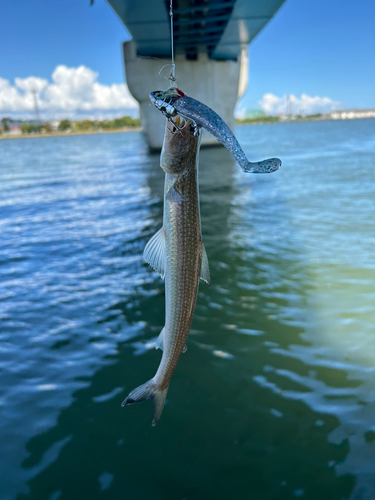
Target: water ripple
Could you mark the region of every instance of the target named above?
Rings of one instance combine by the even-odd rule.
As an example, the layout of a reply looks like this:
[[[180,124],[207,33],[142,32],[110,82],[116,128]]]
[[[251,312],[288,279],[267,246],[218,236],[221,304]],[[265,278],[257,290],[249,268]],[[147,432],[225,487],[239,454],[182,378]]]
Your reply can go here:
[[[268,498],[358,498],[370,500],[375,496],[374,472],[374,311],[375,175],[373,167],[375,120],[333,122],[242,127],[237,132],[249,156],[280,156],[284,166],[273,176],[245,176],[222,148],[202,150],[200,166],[202,232],[210,263],[211,287],[201,284],[188,346],[173,377],[163,417],[157,427],[151,430],[151,403],[124,409],[119,408],[125,394],[154,375],[162,354],[153,347],[164,322],[164,284],[142,260],[144,245],[162,224],[163,177],[157,156],[149,156],[142,134],[109,134],[1,142],[0,199],[0,412],[0,438],[7,460],[0,466],[1,500],[123,498],[125,483],[127,497],[161,500],[218,498]]]

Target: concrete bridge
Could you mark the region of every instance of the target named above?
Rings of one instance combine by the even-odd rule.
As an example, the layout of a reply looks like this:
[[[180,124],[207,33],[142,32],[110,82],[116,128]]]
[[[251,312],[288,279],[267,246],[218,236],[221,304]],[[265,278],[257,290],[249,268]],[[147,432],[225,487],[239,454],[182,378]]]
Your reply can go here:
[[[173,0],[175,57],[177,84],[187,94],[203,102],[219,113],[229,126],[234,127],[234,109],[238,99],[244,94],[248,83],[248,55],[247,46],[257,36],[279,9],[285,0]],[[161,149],[164,130],[163,126],[164,118],[150,103],[148,96],[149,91],[168,88],[169,83],[166,79],[169,75],[169,66],[159,72],[163,65],[170,63],[171,57],[169,0],[107,0],[131,34],[132,40],[123,44],[126,78],[129,90],[139,103],[142,123],[150,149]],[[203,135],[202,144],[217,144],[216,140],[207,133]]]

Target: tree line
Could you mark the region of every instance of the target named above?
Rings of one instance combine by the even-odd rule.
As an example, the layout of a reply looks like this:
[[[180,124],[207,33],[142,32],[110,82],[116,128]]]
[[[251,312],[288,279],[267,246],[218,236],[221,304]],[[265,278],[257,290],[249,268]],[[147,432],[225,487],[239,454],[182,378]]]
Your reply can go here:
[[[9,132],[12,128],[16,127],[24,134],[52,133],[56,131],[61,132],[71,131],[112,130],[141,126],[140,119],[127,116],[120,117],[110,120],[90,120],[86,119],[82,120],[74,121],[68,119],[64,119],[58,122],[37,122],[22,120],[24,121],[16,121],[9,118],[3,118],[0,122],[0,132]]]

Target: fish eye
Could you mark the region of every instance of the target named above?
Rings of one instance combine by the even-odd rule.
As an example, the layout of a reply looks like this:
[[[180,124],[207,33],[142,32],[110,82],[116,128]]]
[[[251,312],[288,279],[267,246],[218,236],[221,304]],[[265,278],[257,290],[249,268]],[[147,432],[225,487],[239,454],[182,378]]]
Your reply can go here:
[[[166,107],[165,106],[161,106],[160,109],[160,110],[162,113],[166,113]]]

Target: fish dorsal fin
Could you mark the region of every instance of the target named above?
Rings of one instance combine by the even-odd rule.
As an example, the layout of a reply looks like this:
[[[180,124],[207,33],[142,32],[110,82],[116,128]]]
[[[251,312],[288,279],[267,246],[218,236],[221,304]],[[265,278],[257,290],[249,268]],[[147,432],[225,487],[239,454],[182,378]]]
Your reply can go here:
[[[204,246],[202,243],[202,256],[201,271],[200,278],[205,281],[209,286],[210,283],[210,276],[208,259],[206,251]]]
[[[161,349],[163,351],[164,338],[164,334],[165,328],[163,328],[159,335],[155,345],[155,349]]]
[[[143,256],[144,260],[150,264],[156,272],[158,272],[162,278],[164,278],[165,272],[166,250],[166,238],[164,225],[149,241],[146,246],[144,250]]]

